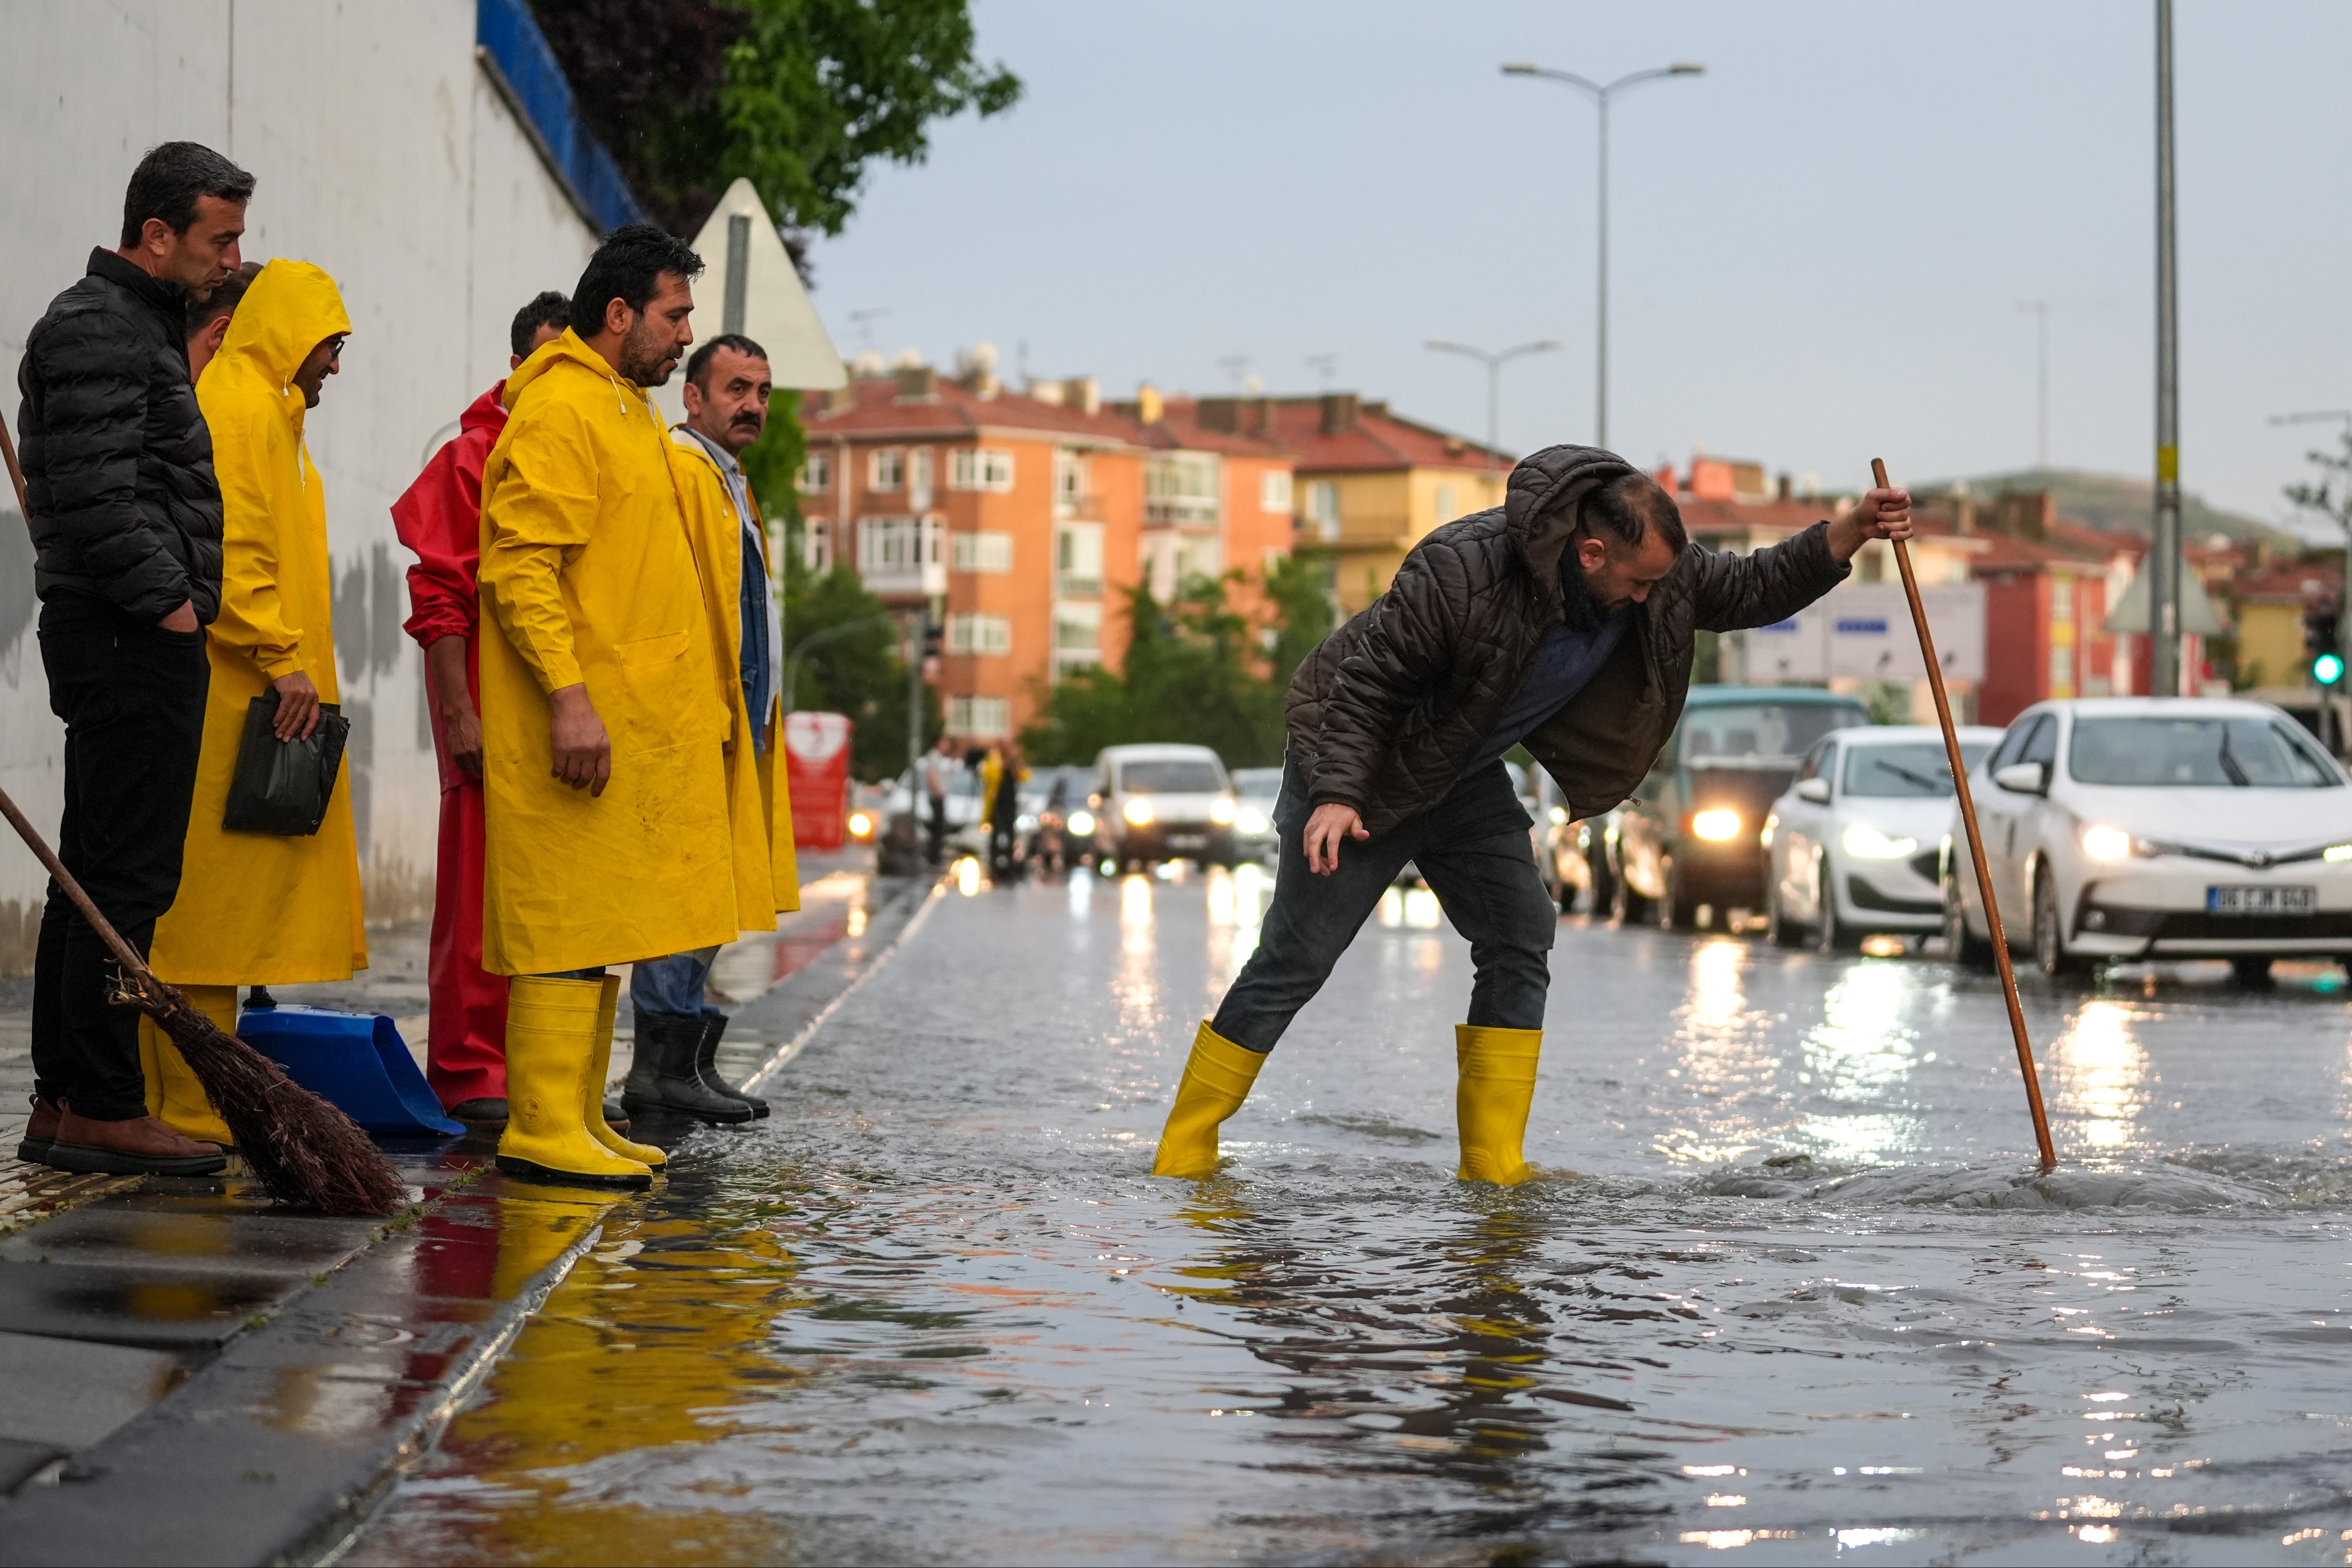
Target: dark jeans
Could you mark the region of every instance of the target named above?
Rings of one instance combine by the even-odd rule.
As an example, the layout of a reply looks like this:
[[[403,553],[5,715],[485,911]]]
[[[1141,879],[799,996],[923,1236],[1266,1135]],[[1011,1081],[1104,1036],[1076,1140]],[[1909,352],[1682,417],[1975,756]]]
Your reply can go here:
[[[1315,994],[1408,860],[1415,865],[1455,929],[1471,942],[1475,976],[1466,1022],[1474,1026],[1541,1029],[1559,913],[1536,868],[1528,820],[1498,761],[1466,779],[1438,806],[1367,841],[1342,840],[1338,871],[1325,878],[1308,871],[1303,834],[1310,810],[1295,772],[1286,764],[1273,819],[1280,836],[1276,881],[1255,950],[1226,994],[1212,1024],[1219,1036],[1255,1052],[1271,1051],[1297,1011]]]
[[[944,796],[931,796],[929,801],[928,842],[927,854],[929,863],[936,864],[941,859],[943,847],[949,833],[949,825],[947,802]]]
[[[43,605],[38,636],[53,711],[64,721],[63,808],[56,849],[61,862],[123,939],[144,958],[157,921],[176,898],[202,739],[209,675],[203,632],[178,634],[134,620],[109,604],[78,595]],[[37,1093],[89,1118],[111,1121],[146,1115],[136,1009],[108,1001],[117,966],[100,938],[52,880],[37,946],[31,1040]]]

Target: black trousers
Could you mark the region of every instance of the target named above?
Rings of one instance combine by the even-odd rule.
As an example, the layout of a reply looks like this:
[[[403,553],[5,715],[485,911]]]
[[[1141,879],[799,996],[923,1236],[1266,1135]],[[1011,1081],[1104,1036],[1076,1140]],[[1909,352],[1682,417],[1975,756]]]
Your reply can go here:
[[[65,722],[63,810],[56,849],[60,860],[121,936],[144,957],[157,921],[176,897],[201,745],[209,675],[203,632],[178,634],[134,620],[107,603],[78,595],[44,605],[37,632],[54,712]],[[37,947],[31,1044],[37,1094],[95,1120],[123,1120],[146,1114],[136,1009],[108,1001],[118,965],[94,931],[53,880],[49,887]]]

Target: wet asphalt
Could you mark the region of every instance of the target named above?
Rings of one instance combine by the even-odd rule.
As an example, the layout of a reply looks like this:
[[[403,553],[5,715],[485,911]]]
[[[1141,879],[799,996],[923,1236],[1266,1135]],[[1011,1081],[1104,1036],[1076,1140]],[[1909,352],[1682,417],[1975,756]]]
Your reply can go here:
[[[352,1563],[826,1562],[2342,1562],[2352,1541],[2351,1011],[2340,970],[2287,965],[2272,990],[2241,992],[2220,966],[2119,972],[2095,985],[2029,985],[2026,1001],[2064,1164],[2041,1177],[1997,984],[1920,956],[1827,958],[1727,934],[1674,935],[1563,921],[1528,1152],[1547,1179],[1507,1191],[1454,1181],[1452,1035],[1470,984],[1467,952],[1424,894],[1392,899],[1268,1063],[1211,1180],[1152,1179],[1150,1153],[1194,1028],[1249,952],[1267,888],[1243,873],[947,887],[769,1087],[777,1112],[751,1129],[691,1133],[653,1195],[599,1206],[602,1237],[345,1560]]]

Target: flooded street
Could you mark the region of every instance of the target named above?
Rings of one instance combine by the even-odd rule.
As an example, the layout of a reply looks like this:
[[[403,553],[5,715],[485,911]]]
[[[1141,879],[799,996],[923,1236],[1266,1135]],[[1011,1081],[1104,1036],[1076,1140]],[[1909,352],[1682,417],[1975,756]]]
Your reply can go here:
[[[748,1131],[696,1132],[651,1196],[604,1205],[602,1236],[346,1563],[1726,1562],[2344,1562],[2352,1544],[2352,1016],[2339,970],[2284,965],[2275,990],[2241,993],[2216,965],[2026,994],[2063,1167],[2040,1180],[1998,984],[1920,958],[1826,959],[1739,939],[1562,922],[1528,1152],[1549,1179],[1507,1191],[1454,1182],[1453,1033],[1469,991],[1468,952],[1423,894],[1396,896],[1295,1026],[1225,1133],[1223,1173],[1195,1184],[1145,1173],[1192,1034],[1249,951],[1266,884],[1241,874],[948,889],[768,1088],[776,1114]],[[550,1210],[604,1200],[551,1189]]]

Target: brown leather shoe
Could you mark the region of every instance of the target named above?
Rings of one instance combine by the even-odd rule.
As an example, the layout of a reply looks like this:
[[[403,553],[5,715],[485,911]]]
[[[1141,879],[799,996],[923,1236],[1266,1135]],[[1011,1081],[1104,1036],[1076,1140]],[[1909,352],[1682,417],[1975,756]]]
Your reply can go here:
[[[63,1106],[46,1163],[58,1169],[86,1173],[144,1175],[208,1175],[225,1169],[227,1157],[218,1146],[188,1139],[151,1115],[112,1121],[86,1119]]]
[[[16,1152],[16,1159],[31,1163],[47,1163],[60,1116],[58,1106],[36,1095],[30,1098],[31,1112]]]

